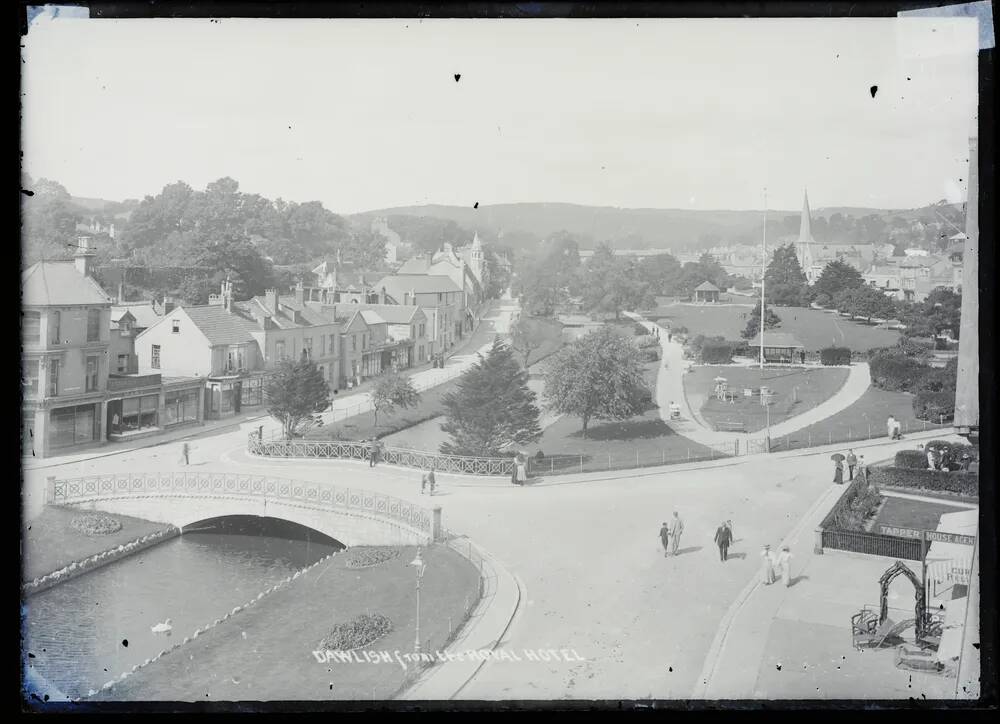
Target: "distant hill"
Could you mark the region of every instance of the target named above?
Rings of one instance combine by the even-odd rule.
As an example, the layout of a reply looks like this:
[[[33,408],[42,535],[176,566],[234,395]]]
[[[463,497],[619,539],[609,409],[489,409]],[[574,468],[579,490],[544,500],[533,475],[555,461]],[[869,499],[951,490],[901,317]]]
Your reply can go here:
[[[630,209],[611,207],[598,207],[561,203],[518,203],[481,206],[477,209],[466,207],[431,205],[382,209],[356,214],[353,218],[369,220],[374,217],[399,215],[445,219],[471,229],[486,229],[495,234],[517,231],[526,232],[542,238],[561,230],[587,237],[596,242],[607,240],[619,248],[679,248],[740,241],[760,228],[761,212],[753,210]],[[895,213],[890,210],[847,207],[833,207],[812,210],[813,218],[828,217],[836,213],[858,217],[873,214],[883,215]],[[799,216],[800,210],[772,210],[768,212],[768,219],[781,220],[788,216]],[[702,242],[702,237],[716,237],[710,241]]]
[[[99,211],[108,206],[117,202],[100,199],[71,196],[71,202],[82,209],[95,212]]]

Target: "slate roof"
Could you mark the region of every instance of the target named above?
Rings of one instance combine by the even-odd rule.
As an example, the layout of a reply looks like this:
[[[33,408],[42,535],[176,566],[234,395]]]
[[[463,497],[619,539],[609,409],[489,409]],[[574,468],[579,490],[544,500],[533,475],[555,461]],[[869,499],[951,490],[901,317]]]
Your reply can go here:
[[[718,287],[711,283],[706,281],[695,288],[695,291],[710,291],[719,292],[721,291]]]
[[[35,263],[23,271],[21,279],[22,304],[30,306],[110,305],[113,300],[93,278],[80,274],[72,260],[66,261],[47,261]]]
[[[207,338],[212,346],[249,343],[256,341],[251,333],[261,331],[260,327],[254,320],[246,318],[242,314],[227,312],[222,305],[206,305],[180,308]]]
[[[375,291],[381,290],[384,286],[387,293],[398,302],[402,302],[403,294],[412,291],[420,293],[462,292],[461,288],[449,277],[433,275],[393,275],[385,277],[375,285]]]
[[[111,309],[111,323],[116,323],[126,312],[130,313],[135,320],[135,326],[141,328],[149,328],[158,322],[162,317],[155,312],[150,302],[145,303],[136,303],[124,305],[113,305]]]

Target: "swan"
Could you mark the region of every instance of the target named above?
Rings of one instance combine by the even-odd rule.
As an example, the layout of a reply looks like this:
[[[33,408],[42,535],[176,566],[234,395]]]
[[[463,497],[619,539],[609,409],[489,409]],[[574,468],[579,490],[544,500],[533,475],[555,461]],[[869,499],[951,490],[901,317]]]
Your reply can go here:
[[[159,623],[150,627],[153,633],[160,633],[167,632],[172,630],[171,619],[167,618],[164,623]]]

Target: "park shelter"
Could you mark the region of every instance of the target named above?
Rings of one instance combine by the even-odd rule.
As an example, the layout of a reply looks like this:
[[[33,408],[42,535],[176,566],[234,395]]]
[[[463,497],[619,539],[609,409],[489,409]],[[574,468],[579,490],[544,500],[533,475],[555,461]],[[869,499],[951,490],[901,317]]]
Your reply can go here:
[[[805,348],[791,334],[785,333],[768,331],[763,334],[763,343],[764,361],[771,363],[790,363],[799,361],[795,359]],[[751,352],[758,352],[761,346],[761,335],[757,336],[753,343]]]
[[[719,302],[720,289],[708,281],[706,281],[694,289],[694,301],[699,302]]]

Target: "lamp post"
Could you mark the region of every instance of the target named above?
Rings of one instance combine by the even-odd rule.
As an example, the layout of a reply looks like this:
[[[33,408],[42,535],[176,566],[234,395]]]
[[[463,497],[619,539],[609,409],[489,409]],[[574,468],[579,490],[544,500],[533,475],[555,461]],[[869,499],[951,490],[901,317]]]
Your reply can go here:
[[[762,253],[761,278],[761,305],[759,330],[760,338],[759,363],[761,371],[764,367],[764,331],[765,309],[765,286],[766,266],[767,262],[766,257],[766,229],[767,207],[767,195],[765,186],[764,191],[764,214],[761,255]]]
[[[419,654],[421,649],[419,629],[420,605],[420,588],[421,580],[425,570],[426,565],[422,559],[420,549],[418,546],[416,557],[409,565],[413,566],[417,568],[416,585],[416,613],[415,636],[415,653]]]

